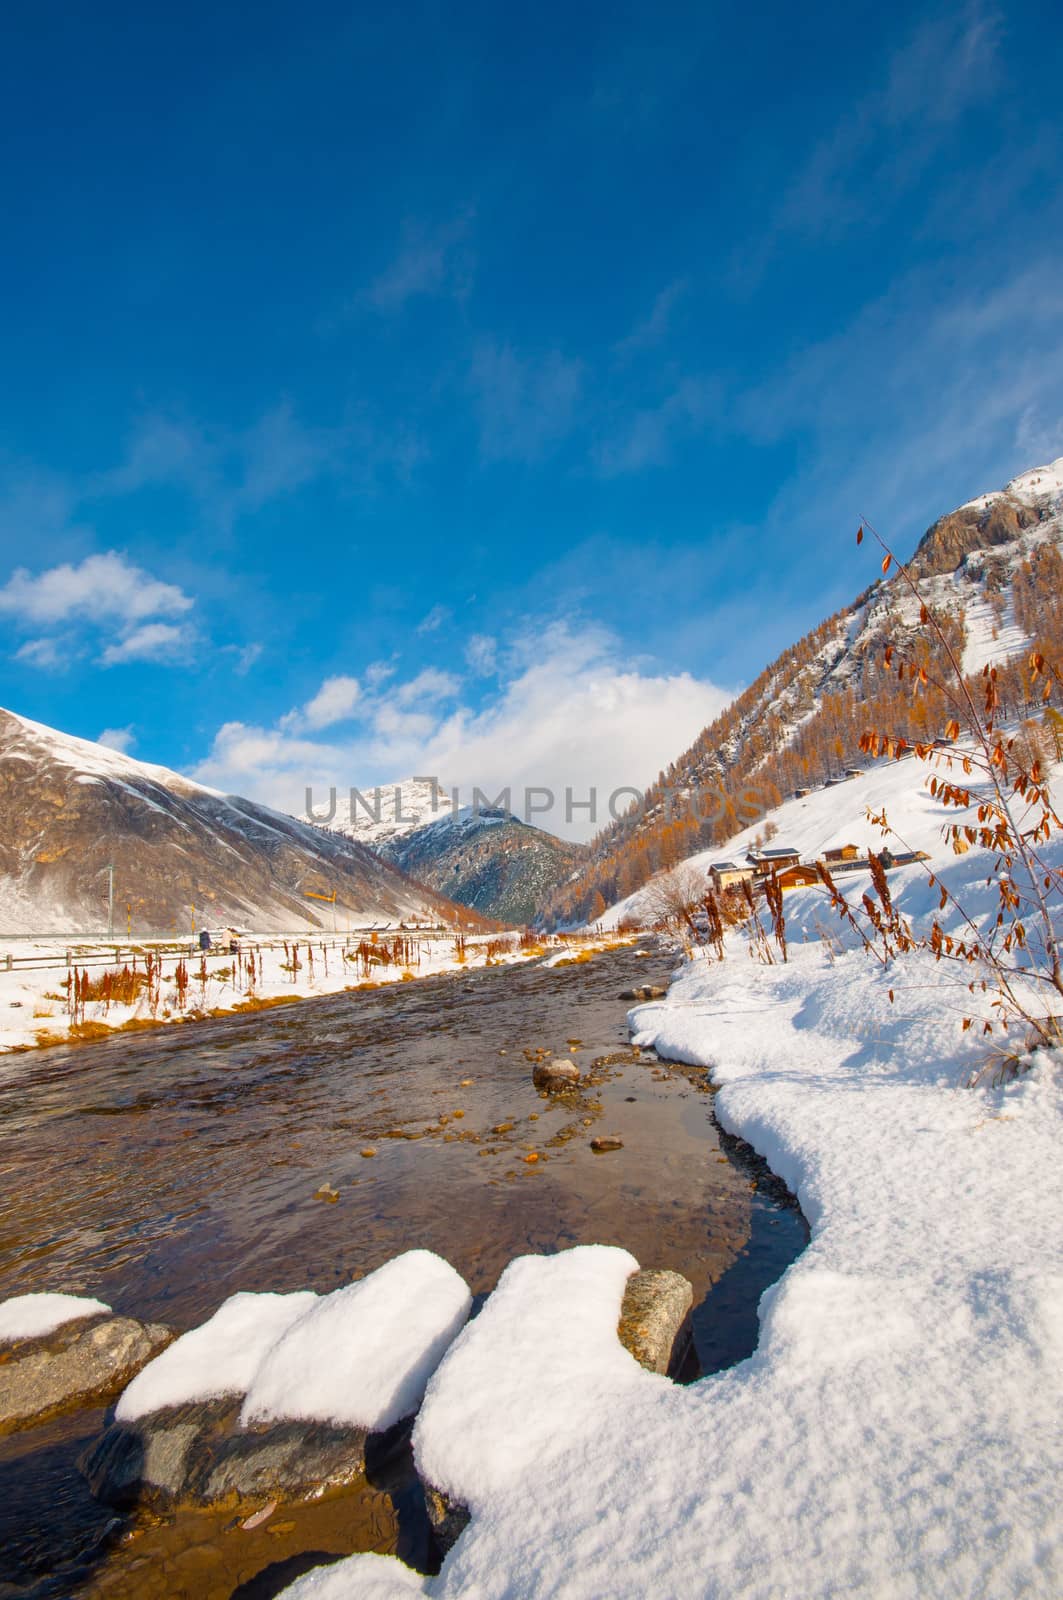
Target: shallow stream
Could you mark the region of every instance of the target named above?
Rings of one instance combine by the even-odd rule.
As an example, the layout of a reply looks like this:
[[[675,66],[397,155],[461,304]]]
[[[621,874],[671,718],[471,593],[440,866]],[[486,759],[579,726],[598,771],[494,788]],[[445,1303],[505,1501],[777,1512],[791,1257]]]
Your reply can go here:
[[[0,1068],[0,1298],[39,1288],[98,1295],[119,1311],[187,1330],[238,1289],[327,1291],[415,1245],[440,1252],[484,1295],[512,1256],[590,1242],[623,1245],[645,1266],[676,1268],[695,1284],[695,1341],[703,1371],[718,1370],[749,1354],[756,1340],[756,1302],[805,1244],[808,1230],[791,1199],[747,1148],[719,1132],[703,1072],[664,1064],[629,1045],[623,989],[668,981],[667,958],[624,949],[570,965],[497,967],[9,1058]],[[87,1496],[74,1463],[101,1425],[103,1412],[85,1412],[0,1441],[0,1599],[69,1595],[250,1600],[274,1594],[304,1568],[357,1549],[396,1550],[422,1567],[432,1560],[409,1458],[374,1465],[366,1489],[280,1512],[253,1533],[230,1527],[232,1512],[117,1523]],[[532,1087],[532,1059],[542,1050],[571,1057],[593,1080],[578,1096],[550,1101]],[[589,1141],[597,1134],[617,1135],[624,1148],[595,1155]]]

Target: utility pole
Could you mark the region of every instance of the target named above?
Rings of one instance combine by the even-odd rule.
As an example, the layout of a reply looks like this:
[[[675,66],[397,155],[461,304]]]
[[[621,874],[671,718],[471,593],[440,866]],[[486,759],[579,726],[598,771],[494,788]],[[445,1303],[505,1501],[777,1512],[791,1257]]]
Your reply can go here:
[[[107,868],[109,877],[109,910],[108,931],[109,939],[113,941],[114,931],[114,865],[112,861]]]

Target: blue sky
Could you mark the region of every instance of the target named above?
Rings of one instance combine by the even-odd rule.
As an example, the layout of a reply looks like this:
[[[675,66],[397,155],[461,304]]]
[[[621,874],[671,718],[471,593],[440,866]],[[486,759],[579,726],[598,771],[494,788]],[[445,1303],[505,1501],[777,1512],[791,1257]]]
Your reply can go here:
[[[549,6],[257,7],[100,4],[10,11],[0,74],[6,228],[0,263],[5,381],[0,396],[0,608],[4,703],[27,715],[295,809],[308,782],[364,785],[420,770],[465,784],[646,782],[781,647],[860,590],[871,576],[851,537],[863,514],[907,549],[936,514],[1063,450],[1063,206],[1059,101],[1063,24],[1056,6]]]

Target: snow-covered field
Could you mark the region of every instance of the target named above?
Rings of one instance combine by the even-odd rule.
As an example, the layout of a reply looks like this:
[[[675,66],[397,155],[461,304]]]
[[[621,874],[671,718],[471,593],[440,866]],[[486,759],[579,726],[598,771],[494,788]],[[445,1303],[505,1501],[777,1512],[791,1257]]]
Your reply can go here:
[[[1063,1112],[1059,1059],[1039,1051],[1024,1075],[1002,1087],[964,1086],[1003,1042],[961,1030],[961,1012],[975,1003],[923,955],[883,969],[841,937],[818,890],[787,894],[791,960],[763,966],[733,934],[724,964],[700,955],[684,964],[666,1000],[632,1012],[636,1040],[668,1057],[712,1066],[720,1122],[752,1143],[798,1195],[813,1234],[808,1250],[762,1300],[760,1345],[751,1360],[683,1389],[643,1371],[619,1348],[614,1331],[630,1257],[597,1247],[513,1263],[481,1315],[461,1335],[430,1383],[414,1440],[424,1475],[471,1508],[472,1520],[436,1578],[424,1579],[390,1558],[358,1556],[308,1575],[287,1592],[301,1600],[350,1600],[421,1593],[437,1597],[782,1596],[954,1597],[1057,1596],[1063,1593],[1063,1414],[1063,1185],[1058,1174]],[[949,885],[970,884],[976,913],[989,907],[983,855],[943,855],[940,812],[925,791],[920,763],[907,760],[779,809],[777,841],[812,855],[835,843],[880,844],[863,811],[884,804],[909,845],[931,851]],[[922,920],[938,903],[919,866],[890,879],[907,913]]]
[[[191,1016],[246,1009],[340,992],[364,984],[390,984],[446,972],[462,972],[493,965],[540,959],[547,947],[564,958],[574,949],[594,951],[615,940],[544,937],[542,943],[522,948],[518,934],[456,936],[452,934],[390,930],[379,933],[368,970],[357,955],[359,943],[372,939],[368,931],[353,933],[349,938],[329,936],[243,941],[239,955],[184,953],[172,946],[117,946],[110,941],[0,940],[0,1054],[64,1040],[71,1035],[67,958],[93,981],[131,965],[135,948],[138,968],[144,972],[146,951],[160,948],[163,978],[158,1001],[153,1004],[144,991],[133,1005],[99,999],[87,1001],[73,1035],[92,1036],[97,1030],[179,1022]],[[411,959],[386,959],[398,938],[409,940]],[[183,998],[178,992],[176,971],[183,960],[189,983]],[[255,976],[248,976],[247,961],[254,952]]]

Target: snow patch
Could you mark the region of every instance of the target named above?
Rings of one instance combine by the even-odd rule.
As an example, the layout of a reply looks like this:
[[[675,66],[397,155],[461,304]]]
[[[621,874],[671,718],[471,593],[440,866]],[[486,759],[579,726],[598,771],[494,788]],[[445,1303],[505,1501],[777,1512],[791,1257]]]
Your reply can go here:
[[[381,1431],[417,1410],[429,1378],[467,1319],[472,1302],[466,1283],[450,1265],[432,1252],[416,1249],[394,1259],[364,1279],[335,1291],[314,1305],[282,1334],[265,1356],[251,1381],[241,1414],[242,1425],[286,1418],[306,1418]]]
[[[39,1292],[12,1297],[0,1303],[0,1343],[47,1335],[69,1322],[111,1312],[109,1305],[97,1299],[56,1292]]]
[[[285,1294],[239,1292],[228,1298],[208,1321],[177,1339],[135,1377],[117,1402],[116,1420],[127,1423],[164,1407],[246,1393],[267,1352],[293,1322],[307,1311],[319,1298],[311,1290]]]

